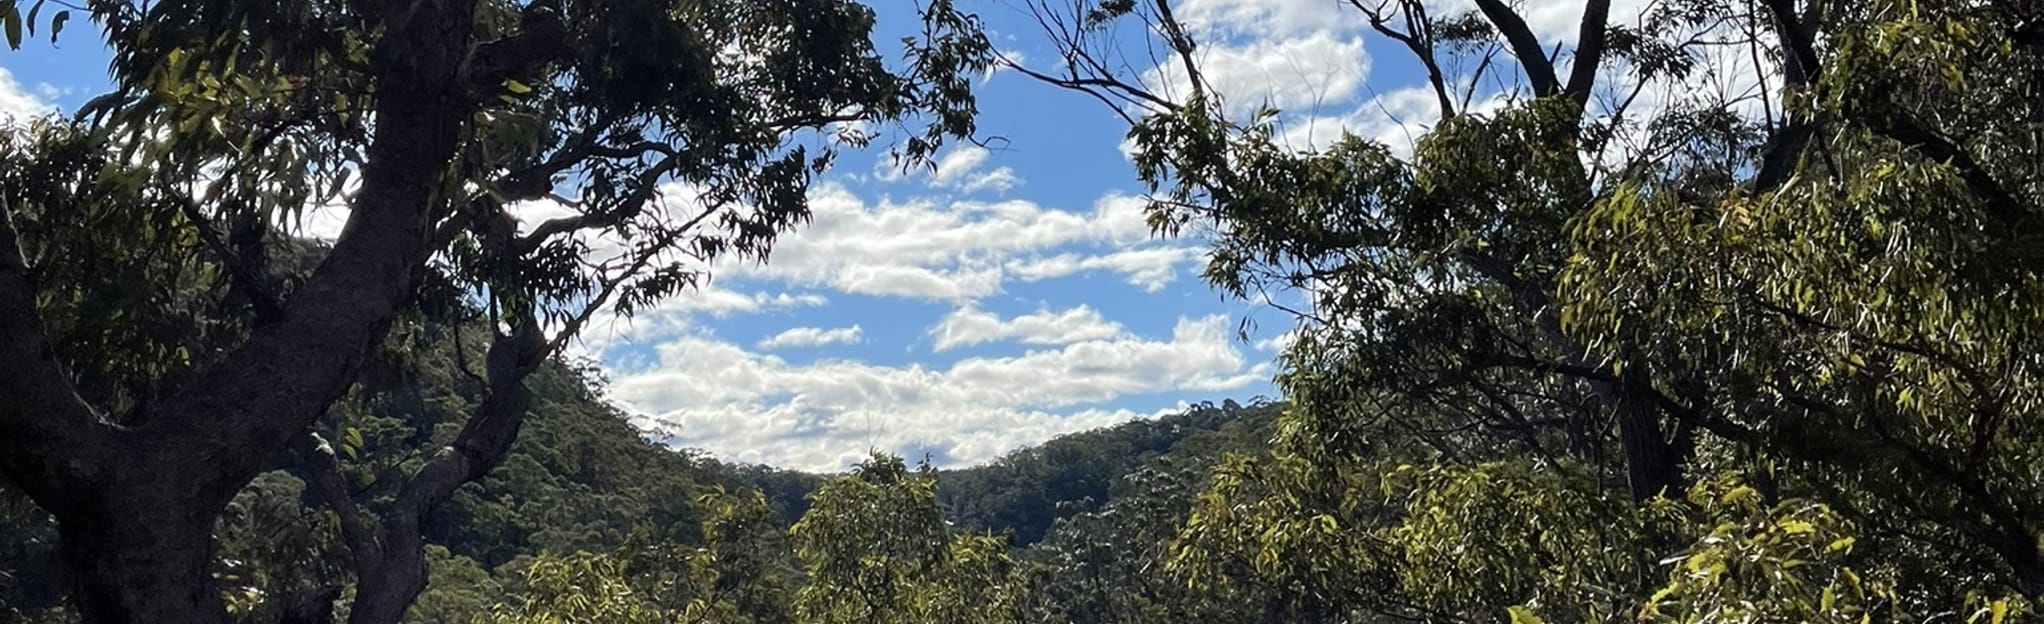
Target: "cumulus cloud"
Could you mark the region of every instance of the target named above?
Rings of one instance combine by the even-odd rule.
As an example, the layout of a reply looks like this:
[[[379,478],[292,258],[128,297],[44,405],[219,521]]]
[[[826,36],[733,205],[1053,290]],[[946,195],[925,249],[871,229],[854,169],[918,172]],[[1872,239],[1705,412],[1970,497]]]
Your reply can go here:
[[[1044,345],[1064,344],[1113,338],[1123,334],[1124,328],[1118,323],[1106,319],[1097,311],[1085,305],[1053,313],[1046,309],[1008,319],[971,307],[957,308],[929,329],[935,351],[942,352],[955,348],[996,341],[1013,340],[1027,344]]]
[[[697,333],[655,346],[656,362],[643,370],[613,376],[612,395],[635,414],[634,421],[657,436],[733,459],[815,470],[837,470],[868,450],[932,450],[951,463],[974,463],[1060,433],[1107,425],[1148,414],[1102,404],[1131,395],[1240,389],[1268,378],[1268,365],[1251,365],[1232,343],[1226,317],[1181,318],[1168,338],[1152,339],[1126,335],[1085,340],[1011,356],[967,358],[940,369],[917,364],[896,367],[841,360],[796,364]]]
[[[1209,86],[1221,95],[1233,113],[1240,114],[1266,104],[1282,110],[1309,109],[1354,102],[1367,76],[1370,63],[1360,34],[1339,34],[1325,29],[1287,38],[1218,39],[1196,51],[1201,75]],[[1169,98],[1189,97],[1191,83],[1181,63],[1165,60],[1145,75],[1144,84],[1157,85]]]
[[[695,290],[678,293],[628,318],[622,318],[606,313],[598,315],[579,336],[582,348],[589,353],[600,356],[615,347],[627,344],[648,343],[688,334],[700,328],[700,324],[705,318],[717,319],[742,314],[754,314],[824,306],[830,302],[825,296],[813,293],[765,292],[742,293],[728,289],[713,282]]]
[[[992,190],[995,194],[1001,194],[1021,185],[1023,181],[1011,167],[1002,166],[988,170],[985,166],[992,154],[991,150],[980,146],[967,144],[953,147],[937,158],[926,178],[926,184],[932,188],[956,190],[969,194]],[[882,181],[893,181],[901,178],[899,171],[890,167],[880,174]]]
[[[851,294],[931,300],[968,301],[999,293],[1010,267],[1022,267],[1044,255],[1071,254],[1111,255],[1140,247],[1149,240],[1149,229],[1143,218],[1140,201],[1120,196],[1105,197],[1090,211],[1059,210],[1023,200],[991,202],[920,199],[899,202],[885,199],[871,205],[840,184],[824,183],[811,190],[812,223],[780,239],[769,262],[717,268],[722,276],[824,288]],[[1094,264],[1094,268],[1119,272],[1136,283],[1156,283],[1170,280],[1155,264],[1122,260]]]
[[[799,327],[789,329],[759,342],[756,347],[763,349],[775,349],[795,347],[812,347],[837,344],[858,344],[862,338],[862,328],[856,324],[850,327],[828,329],[812,327]]]
[[[1177,16],[1191,28],[1208,34],[1237,33],[1253,28],[1262,33],[1281,36],[1294,35],[1344,25],[1360,30],[1355,14],[1341,2],[1333,0],[1186,0],[1176,11]]]
[[[53,89],[47,85],[41,85],[39,89],[31,90],[17,81],[11,72],[4,67],[0,67],[0,123],[12,119],[22,119],[47,114],[56,110],[55,104],[50,101]]]
[[[1192,263],[1198,259],[1200,252],[1192,247],[1152,247],[1111,252],[1103,255],[1081,255],[1069,253],[1019,262],[1011,265],[1011,270],[1023,281],[1037,281],[1096,271],[1107,271],[1125,275],[1128,282],[1141,288],[1146,292],[1157,292],[1177,279],[1179,265]]]

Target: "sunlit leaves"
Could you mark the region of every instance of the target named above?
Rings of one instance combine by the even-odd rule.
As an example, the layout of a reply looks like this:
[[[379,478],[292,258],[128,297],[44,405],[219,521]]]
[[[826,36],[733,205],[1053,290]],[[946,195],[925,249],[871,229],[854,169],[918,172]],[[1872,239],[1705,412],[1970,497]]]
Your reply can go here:
[[[807,582],[795,595],[795,620],[804,624],[960,622],[1015,622],[1020,579],[1012,574],[1004,537],[953,533],[936,502],[934,471],[926,466],[911,472],[898,457],[876,456],[847,475],[828,482],[814,494],[810,509],[792,529],[798,555],[807,567]]]

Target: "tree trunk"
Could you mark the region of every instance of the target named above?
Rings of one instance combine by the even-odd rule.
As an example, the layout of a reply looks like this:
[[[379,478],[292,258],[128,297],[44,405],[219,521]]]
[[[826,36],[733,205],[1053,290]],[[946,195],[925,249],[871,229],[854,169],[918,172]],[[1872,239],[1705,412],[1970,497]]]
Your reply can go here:
[[[1679,496],[1688,486],[1682,472],[1683,464],[1694,451],[1693,437],[1688,428],[1678,425],[1672,431],[1664,428],[1658,409],[1628,386],[1644,383],[1635,379],[1633,374],[1627,373],[1626,383],[1599,383],[1607,387],[1599,391],[1613,398],[1608,403],[1617,413],[1621,444],[1625,453],[1629,492],[1634,501],[1644,501],[1660,495]]]
[[[2032,548],[2030,555],[2025,557],[2006,557],[2009,561],[2015,577],[2018,592],[2025,598],[2035,604],[2044,599],[2044,559],[2040,559]]]
[[[335,585],[309,588],[293,594],[279,619],[278,624],[332,624],[335,604],[340,598],[342,587]]]
[[[1633,501],[1643,501],[1665,493],[1680,489],[1680,466],[1670,445],[1662,439],[1655,412],[1649,407],[1638,405],[1634,402],[1626,402],[1618,406],[1618,416],[1622,445],[1626,454],[1629,490]]]
[[[394,624],[400,621],[406,612],[427,585],[427,568],[423,559],[423,544],[413,543],[387,547],[386,556],[372,574],[364,575],[358,579],[357,593],[348,618],[349,624]],[[417,529],[411,529],[410,534],[417,535]]]
[[[102,501],[103,511],[67,518],[60,522],[62,555],[73,587],[72,597],[84,622],[98,624],[160,623],[165,624],[216,624],[225,620],[220,594],[212,578],[214,508],[195,497],[179,496],[166,490],[123,492],[154,484],[144,481],[127,483]]]

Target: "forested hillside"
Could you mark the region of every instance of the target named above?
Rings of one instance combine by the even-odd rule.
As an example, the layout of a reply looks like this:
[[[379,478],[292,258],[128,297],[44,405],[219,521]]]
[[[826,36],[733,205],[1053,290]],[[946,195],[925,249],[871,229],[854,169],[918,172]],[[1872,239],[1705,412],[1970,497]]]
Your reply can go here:
[[[74,111],[0,123],[0,622],[921,624],[2017,622],[2044,616],[2044,3],[2025,0],[1328,1],[1029,0],[1006,8],[1029,33],[995,32],[961,0],[909,2],[903,38],[882,37],[873,7],[848,0],[458,0],[69,2],[0,0],[0,37],[98,36],[109,54],[111,91]],[[1189,248],[1119,260],[1203,259],[1202,280],[1229,301],[1290,321],[1263,346],[1279,399],[1197,404],[1184,413],[1068,435],[976,467],[946,470],[880,451],[840,475],[725,464],[648,441],[606,399],[602,363],[570,357],[585,326],[706,293],[712,268],[768,266],[777,243],[813,222],[813,187],[848,150],[884,152],[872,180],[922,168],[932,190],[957,143],[985,146],[978,95],[998,74],[1106,107],[1138,191],[1098,202]],[[924,329],[931,353],[1005,339],[1120,355],[1185,390],[1237,387],[1241,378],[1180,371],[1178,359],[1242,362],[1230,344],[1147,352],[1093,309],[989,321],[964,301],[956,334]],[[1044,352],[967,373],[1024,378],[985,429],[1155,387]],[[1293,45],[1354,51],[1311,55],[1326,83],[1256,90],[1282,64],[1248,56]],[[1322,107],[1323,87],[1360,92],[1393,53],[1414,81],[1349,111]],[[763,387],[792,380],[785,359],[706,349]],[[288,225],[324,201],[347,209],[331,243],[310,244]],[[911,395],[965,378],[914,366],[920,384],[811,393]],[[945,393],[962,410],[1002,393],[982,387]],[[1027,271],[1079,271],[1092,260],[1057,256]],[[1088,382],[1051,387],[1030,374],[1048,367]],[[1212,338],[1221,317],[1173,330]],[[965,212],[1032,213],[1011,202]]]
[[[717,541],[725,530],[749,531],[740,557],[771,591],[795,591],[804,575],[789,529],[809,511],[810,498],[830,476],[724,463],[697,451],[669,449],[647,439],[602,397],[600,372],[557,360],[530,377],[533,400],[524,430],[498,470],[459,491],[422,526],[432,581],[405,621],[465,624],[481,614],[525,604],[542,573],[596,573],[605,565],[621,565],[616,582],[635,583],[645,567],[686,563],[702,547],[735,548]],[[1253,452],[1266,444],[1277,405],[1197,404],[1184,413],[1067,435],[1014,453],[985,466],[910,474],[907,468],[861,468],[904,471],[894,479],[925,479],[936,487],[904,502],[940,516],[958,532],[992,531],[991,555],[1044,563],[1042,583],[1071,576],[1057,566],[1119,565],[1141,551],[1123,551],[1132,530],[1157,547],[1184,515],[1206,471],[1227,451]],[[318,495],[308,489],[308,468],[296,457],[283,460],[237,496],[220,523],[221,557],[215,569],[236,618],[250,622],[324,622],[349,608],[345,545]],[[465,353],[480,341],[444,319],[421,319],[388,349],[322,426],[335,431],[352,497],[365,500],[392,495],[389,475],[459,427],[482,392],[464,373]],[[11,488],[0,495],[0,616],[20,622],[68,622],[53,521]],[[761,622],[790,621],[779,596],[731,596]],[[669,587],[653,604],[687,605],[703,596]]]
[[[1202,403],[1184,412],[1147,420],[1140,420],[1100,430],[1073,433],[1011,453],[987,465],[939,473],[938,497],[950,517],[965,527],[1012,533],[1017,546],[1026,546],[1041,541],[1057,519],[1093,511],[1143,486],[1130,484],[1127,478],[1143,470],[1166,466],[1174,470],[1202,471],[1226,452],[1253,452],[1266,446],[1279,405],[1261,402],[1246,407],[1227,399],[1221,404]]]

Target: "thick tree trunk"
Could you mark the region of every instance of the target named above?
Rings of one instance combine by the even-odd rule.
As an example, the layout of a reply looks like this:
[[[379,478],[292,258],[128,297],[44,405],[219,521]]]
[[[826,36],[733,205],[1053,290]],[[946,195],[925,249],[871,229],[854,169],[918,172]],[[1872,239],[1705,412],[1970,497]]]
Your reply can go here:
[[[226,618],[210,572],[213,522],[228,500],[344,392],[364,360],[383,339],[429,254],[430,225],[446,200],[447,174],[473,107],[460,74],[473,44],[474,0],[413,2],[389,17],[372,59],[377,79],[376,125],[349,220],[333,249],[288,303],[281,320],[255,328],[248,341],[123,429],[107,422],[76,394],[43,333],[30,269],[21,253],[11,221],[0,221],[0,472],[59,519],[62,553],[71,574],[75,601],[86,623],[218,624]]]
[[[216,623],[225,621],[220,594],[212,580],[212,530],[216,508],[199,501],[174,495],[168,491],[117,492],[102,502],[109,510],[66,519],[60,523],[62,553],[73,587],[72,597],[85,623]],[[119,489],[134,490],[147,483],[130,483]]]
[[[418,538],[418,529],[413,527],[404,529],[412,537],[407,544],[386,544],[380,564],[375,567],[372,574],[361,575],[358,580],[357,593],[347,621],[351,624],[394,624],[400,620],[428,584],[427,568],[423,559],[423,545]]]

